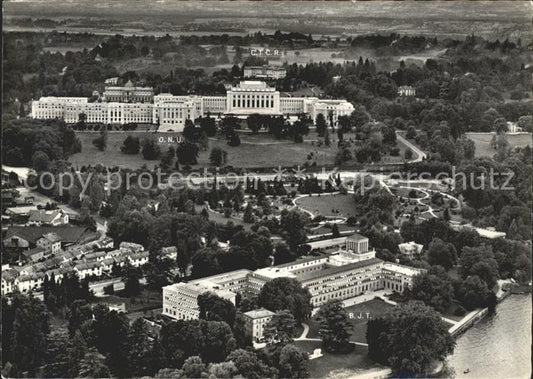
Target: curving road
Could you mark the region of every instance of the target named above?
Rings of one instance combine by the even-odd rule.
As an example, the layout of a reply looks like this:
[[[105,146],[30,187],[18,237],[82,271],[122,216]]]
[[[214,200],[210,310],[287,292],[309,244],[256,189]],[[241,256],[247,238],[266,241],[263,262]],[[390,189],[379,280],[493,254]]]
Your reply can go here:
[[[403,143],[415,153],[417,154],[417,157],[413,159],[408,161],[410,163],[415,163],[420,162],[425,159],[427,158],[427,154],[420,149],[405,138],[401,135],[396,132],[397,138],[399,140]]]

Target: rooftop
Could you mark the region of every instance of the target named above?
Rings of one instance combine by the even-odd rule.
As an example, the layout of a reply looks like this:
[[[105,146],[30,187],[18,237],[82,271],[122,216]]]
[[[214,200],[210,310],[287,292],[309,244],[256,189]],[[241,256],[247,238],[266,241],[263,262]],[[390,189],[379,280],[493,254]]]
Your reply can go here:
[[[361,241],[368,240],[368,237],[366,237],[357,233],[354,233],[348,236],[347,235],[347,239],[353,240],[358,242]]]
[[[53,232],[48,232],[50,233],[43,234],[42,237],[48,240],[53,243],[60,242],[61,240],[61,238],[57,233]]]
[[[394,263],[385,263],[383,267],[385,269],[394,272],[399,273],[404,275],[413,276],[417,275],[421,273],[426,270],[424,270],[402,265]]]
[[[297,278],[300,282],[303,282],[317,279],[350,270],[366,267],[368,266],[381,264],[383,261],[377,258],[372,258],[364,260],[358,262],[350,263],[346,265],[338,266],[332,266],[324,265],[325,269],[305,273],[298,275]]]
[[[247,66],[243,68],[246,69],[266,69],[278,71],[285,71],[285,69],[284,67],[276,66],[262,65],[264,66]]]
[[[96,234],[83,227],[66,225],[62,226],[16,226],[8,228],[5,238],[7,239],[11,237],[17,236],[26,240],[31,243],[35,243],[39,238],[45,234],[53,232],[59,236],[64,243],[81,243],[92,237],[96,238]]]
[[[29,221],[49,223],[53,221],[57,216],[62,214],[62,210],[31,210],[29,213]]]
[[[274,316],[275,313],[263,308],[259,308],[261,309],[252,310],[244,313],[244,315],[252,319],[257,319]]]
[[[241,81],[237,86],[233,87],[231,87],[231,90],[236,91],[270,91],[274,92],[276,88],[270,87],[268,86],[266,82],[262,81],[246,80],[245,81]]]
[[[242,269],[224,273],[215,275],[191,281],[190,283],[200,283],[204,282],[219,283],[223,283],[228,281],[241,279],[247,276],[251,271],[246,269]]]

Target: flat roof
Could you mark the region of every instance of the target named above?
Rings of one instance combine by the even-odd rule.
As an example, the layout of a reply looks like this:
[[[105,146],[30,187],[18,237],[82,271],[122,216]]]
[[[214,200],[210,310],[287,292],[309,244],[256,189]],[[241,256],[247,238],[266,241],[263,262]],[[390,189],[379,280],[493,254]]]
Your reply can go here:
[[[275,313],[263,308],[259,308],[261,309],[252,310],[244,313],[244,315],[250,318],[254,319],[258,319],[273,316]]]
[[[190,283],[194,283],[211,282],[215,283],[219,281],[223,282],[225,281],[238,279],[246,275],[251,272],[251,270],[245,269],[238,269],[240,270],[236,270],[207,277],[197,279],[190,281]]]
[[[272,266],[272,268],[284,268],[299,264],[304,263],[310,262],[323,259],[328,257],[324,255],[320,256],[315,256],[302,258],[294,261],[278,265]]]
[[[384,269],[395,272],[405,275],[412,276],[417,275],[424,271],[423,269],[419,269],[411,267],[393,263],[385,263],[384,265]]]
[[[378,264],[384,262],[380,259],[376,258],[372,258],[340,266],[330,266],[322,270],[313,271],[301,274],[297,276],[297,279],[302,282],[320,278],[336,274],[342,272],[373,265]]]
[[[357,233],[354,233],[348,236],[347,235],[347,239],[351,239],[357,241],[369,240],[367,239],[369,238],[362,235]]]

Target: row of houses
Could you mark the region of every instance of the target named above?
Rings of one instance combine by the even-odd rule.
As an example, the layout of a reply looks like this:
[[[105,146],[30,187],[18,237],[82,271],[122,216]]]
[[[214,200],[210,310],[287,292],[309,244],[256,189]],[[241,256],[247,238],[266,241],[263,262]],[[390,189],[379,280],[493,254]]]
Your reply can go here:
[[[86,244],[73,246],[67,249],[48,255],[45,259],[20,266],[11,267],[7,265],[2,267],[2,294],[18,291],[23,293],[40,289],[46,276],[60,282],[66,274],[75,274],[81,279],[97,277],[111,274],[114,266],[122,267],[128,265],[140,267],[147,263],[149,254],[141,245],[125,242],[121,243],[118,249],[112,249],[113,242],[109,237],[101,240],[92,242]]]

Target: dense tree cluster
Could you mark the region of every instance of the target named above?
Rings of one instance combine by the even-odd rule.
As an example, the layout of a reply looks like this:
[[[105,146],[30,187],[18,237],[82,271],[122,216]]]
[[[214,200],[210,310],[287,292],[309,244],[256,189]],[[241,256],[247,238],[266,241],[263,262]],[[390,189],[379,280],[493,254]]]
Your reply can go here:
[[[369,357],[375,361],[390,366],[395,374],[401,376],[410,376],[420,374],[428,374],[432,368],[431,365],[436,361],[441,361],[454,351],[455,343],[453,338],[448,332],[448,328],[436,311],[420,302],[413,301],[395,307],[390,313],[383,317],[370,320],[367,325],[367,340],[369,344],[368,351]]]
[[[273,311],[283,310],[288,309],[293,316],[297,323],[301,323],[310,317],[312,308],[310,302],[311,296],[308,290],[301,287],[301,285],[297,280],[290,278],[276,278],[266,283],[262,288],[258,296],[258,301],[259,305]]]
[[[56,120],[46,120],[12,119],[4,117],[3,122],[2,159],[5,164],[15,166],[27,166],[31,167],[35,164],[37,165],[36,169],[48,169],[46,161],[59,160],[67,159],[70,155],[81,151],[81,144],[71,127],[62,121]],[[40,156],[36,156],[39,152]]]

